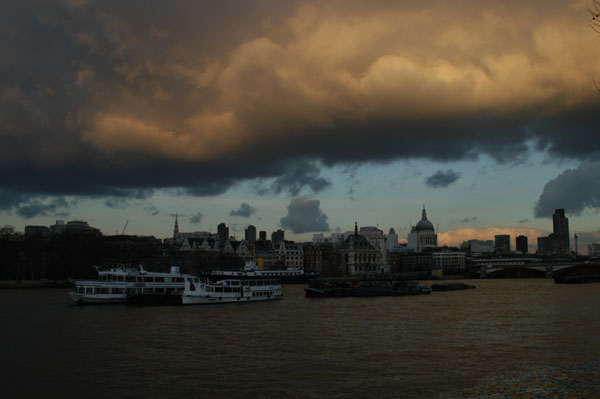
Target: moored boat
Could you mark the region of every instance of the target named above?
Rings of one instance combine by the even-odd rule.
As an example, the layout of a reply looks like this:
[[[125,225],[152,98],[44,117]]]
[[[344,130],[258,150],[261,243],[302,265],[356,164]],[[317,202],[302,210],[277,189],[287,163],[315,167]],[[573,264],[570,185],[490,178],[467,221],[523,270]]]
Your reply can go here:
[[[317,279],[310,282],[308,287],[304,288],[306,297],[364,297],[387,296],[401,296],[430,294],[431,290],[429,287],[420,285],[417,281],[401,281],[397,280],[377,281],[330,281]]]
[[[255,261],[250,260],[245,262],[244,270],[213,270],[209,275],[205,276],[212,281],[217,281],[224,278],[238,278],[242,279],[255,278],[275,278],[281,280],[282,283],[288,283],[292,284],[297,283],[306,283],[307,279],[312,277],[305,274],[303,269],[291,267],[284,269],[266,269],[259,267]]]
[[[242,279],[230,278],[214,282],[207,279],[200,279],[196,277],[191,278],[187,277],[185,283],[185,287],[181,296],[182,304],[187,305],[251,302],[282,299],[282,289],[280,280],[271,278],[262,278]]]
[[[69,293],[73,301],[78,304],[122,303],[127,302],[155,304],[169,303],[173,300],[180,303],[180,299],[184,286],[184,279],[189,276],[181,273],[179,267],[172,266],[169,273],[159,272],[147,272],[142,266],[135,268],[128,265],[119,265],[106,270],[98,270],[98,280],[79,280],[75,282],[75,290]]]

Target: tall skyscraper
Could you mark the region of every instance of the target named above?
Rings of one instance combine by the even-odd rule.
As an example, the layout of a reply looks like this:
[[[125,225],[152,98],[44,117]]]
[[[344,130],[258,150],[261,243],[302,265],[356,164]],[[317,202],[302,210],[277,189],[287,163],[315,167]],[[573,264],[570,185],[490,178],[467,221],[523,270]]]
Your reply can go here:
[[[280,245],[279,244],[280,242],[284,240],[284,231],[280,229],[278,229],[278,230],[272,233],[271,240],[274,246]]]
[[[537,254],[540,255],[548,255],[549,251],[549,237],[538,237],[538,241],[537,239],[538,245]]]
[[[569,228],[568,219],[565,215],[564,209],[556,209],[553,215],[553,233],[549,237],[549,249],[551,254],[570,254],[570,245]]]
[[[257,231],[255,226],[251,225],[250,225],[246,228],[245,233],[245,240],[251,243],[254,243],[256,240],[256,233]]]
[[[527,236],[526,236],[521,235],[516,237],[516,250],[519,251],[524,254],[528,252],[528,240]]]
[[[500,253],[508,253],[511,251],[510,240],[510,235],[495,235],[495,244],[494,248],[495,252]]]
[[[262,241],[267,241],[267,232],[265,231],[260,231],[259,234],[259,240]]]
[[[230,228],[226,227],[225,223],[219,223],[217,230],[218,228],[219,243],[221,246],[226,244],[225,243],[229,237],[229,229]]]

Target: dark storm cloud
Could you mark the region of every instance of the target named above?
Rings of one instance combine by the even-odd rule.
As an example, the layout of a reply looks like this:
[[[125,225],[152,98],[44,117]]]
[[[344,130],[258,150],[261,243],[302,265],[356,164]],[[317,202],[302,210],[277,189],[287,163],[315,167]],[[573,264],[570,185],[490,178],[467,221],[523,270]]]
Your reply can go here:
[[[230,216],[244,217],[247,218],[249,217],[256,212],[256,208],[255,208],[251,206],[247,203],[242,203],[239,209],[230,211]]]
[[[281,175],[274,179],[268,188],[261,185],[256,186],[256,190],[260,195],[275,194],[280,194],[285,191],[291,196],[297,196],[303,189],[308,188],[314,193],[319,193],[331,185],[330,181],[320,176],[320,170],[315,162],[303,161],[290,164],[286,167]]]
[[[288,208],[288,214],[280,219],[281,228],[291,230],[294,234],[298,234],[310,232],[328,232],[330,229],[327,221],[328,217],[324,214],[320,208],[320,200],[309,200],[303,197],[292,199]]]
[[[575,169],[568,169],[553,179],[547,182],[534,208],[534,213],[536,217],[551,217],[555,210],[559,208],[564,208],[567,215],[580,215],[585,208],[589,208],[596,209],[600,208],[600,161],[584,161]]]
[[[434,174],[426,178],[424,182],[427,186],[435,188],[445,188],[459,179],[461,174],[451,169],[443,171],[439,170]]]
[[[189,218],[189,223],[196,224],[197,224],[201,223],[204,217],[204,216],[201,212],[197,212],[197,213]]]
[[[594,135],[599,102],[589,78],[595,69],[596,37],[588,38],[578,10],[560,1],[544,3],[544,7],[516,2],[494,3],[494,15],[490,18],[489,3],[458,2],[450,7],[441,1],[387,2],[336,2],[224,1],[216,2],[180,1],[169,7],[158,1],[116,1],[4,2],[0,16],[0,188],[10,195],[0,199],[0,210],[26,206],[25,215],[42,208],[46,197],[76,196],[107,199],[107,206],[125,205],[127,199],[151,196],[155,188],[172,188],[195,196],[216,195],[245,180],[271,181],[262,192],[298,196],[305,190],[320,192],[332,184],[320,174],[322,166],[385,162],[398,159],[463,160],[486,154],[500,162],[512,162],[528,155],[528,141],[560,158],[588,159],[600,150]],[[434,187],[443,187],[453,177],[446,175],[433,180]],[[21,196],[42,202],[29,204]]]
[[[17,193],[11,190],[7,190],[0,188],[0,210],[9,210],[21,203],[25,201],[25,197],[22,193]]]
[[[41,216],[50,216],[54,215],[62,217],[68,215],[68,212],[64,210],[70,206],[64,198],[57,198],[46,202],[38,200],[32,200],[24,203],[18,208],[17,212],[20,216],[28,219],[31,218]]]
[[[67,201],[64,197],[41,196],[31,196],[22,194],[9,190],[4,190],[0,188],[0,210],[9,211],[16,208],[16,213],[24,218],[32,218],[38,216],[56,216],[63,217],[68,215],[71,208],[77,206],[77,200]]]

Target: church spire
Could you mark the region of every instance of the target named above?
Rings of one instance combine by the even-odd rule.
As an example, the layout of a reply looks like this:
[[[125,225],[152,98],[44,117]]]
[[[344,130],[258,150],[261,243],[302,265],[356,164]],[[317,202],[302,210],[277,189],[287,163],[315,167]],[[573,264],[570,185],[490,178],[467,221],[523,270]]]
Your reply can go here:
[[[177,212],[176,214],[176,218],[174,228],[174,236],[176,236],[179,232],[179,228],[178,223]]]
[[[425,206],[423,203],[422,219],[423,220],[427,220],[426,209],[425,211]]]
[[[357,223],[355,220],[355,224],[354,235],[357,236],[358,236],[358,230]]]

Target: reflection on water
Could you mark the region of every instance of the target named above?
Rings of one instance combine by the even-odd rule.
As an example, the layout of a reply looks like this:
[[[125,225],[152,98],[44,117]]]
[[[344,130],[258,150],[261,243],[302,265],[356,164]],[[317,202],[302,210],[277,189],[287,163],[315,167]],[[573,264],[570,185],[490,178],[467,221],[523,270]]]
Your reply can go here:
[[[363,397],[443,398],[468,397],[484,398],[535,397],[598,397],[599,385],[593,378],[598,372],[599,346],[597,307],[600,302],[600,285],[554,285],[550,279],[465,281],[478,287],[473,290],[433,293],[427,296],[366,298],[304,298],[302,286],[284,286],[284,300],[261,303],[187,307],[142,307],[119,305],[72,307],[64,290],[0,291],[0,298],[2,383],[13,396],[69,397],[85,395],[89,397],[251,397],[264,396],[298,398]]]
[[[474,388],[465,397],[484,399],[501,398],[600,398],[600,372],[598,361],[593,360],[565,366],[549,366],[530,371],[526,371],[517,376],[502,378]]]

